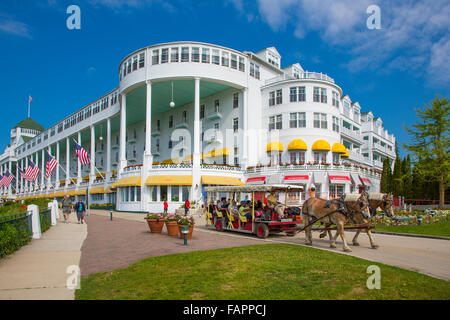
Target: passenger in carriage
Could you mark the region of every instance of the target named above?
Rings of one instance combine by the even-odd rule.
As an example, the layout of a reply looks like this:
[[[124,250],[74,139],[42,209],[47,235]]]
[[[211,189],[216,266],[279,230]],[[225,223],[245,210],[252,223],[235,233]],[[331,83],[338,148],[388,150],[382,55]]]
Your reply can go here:
[[[242,216],[248,219],[246,220],[249,221],[251,220],[251,214],[250,210],[251,210],[248,203],[244,203],[239,209],[238,212],[239,216]]]
[[[235,200],[232,200],[231,208],[231,212],[233,216],[238,217],[238,208],[237,204]]]

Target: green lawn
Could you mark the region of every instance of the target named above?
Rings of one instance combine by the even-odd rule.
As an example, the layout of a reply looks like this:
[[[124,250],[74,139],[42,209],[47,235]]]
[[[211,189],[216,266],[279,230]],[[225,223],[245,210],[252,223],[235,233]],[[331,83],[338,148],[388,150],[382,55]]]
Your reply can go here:
[[[443,236],[450,237],[450,221],[444,221],[446,222],[441,222],[429,224],[417,225],[395,226],[378,226],[373,230],[378,231],[382,231],[404,233],[417,234],[428,235]]]
[[[81,288],[75,292],[76,299],[83,300],[124,299],[147,300],[162,299],[166,300],[173,299],[201,300],[212,299],[224,300],[231,299],[283,300],[292,299],[450,299],[450,282],[437,279],[414,272],[349,256],[302,246],[283,244],[268,244],[171,255],[144,259],[124,269],[90,275],[81,279]],[[368,265],[377,264],[381,270],[381,290],[369,290],[365,285],[369,276],[366,272]]]

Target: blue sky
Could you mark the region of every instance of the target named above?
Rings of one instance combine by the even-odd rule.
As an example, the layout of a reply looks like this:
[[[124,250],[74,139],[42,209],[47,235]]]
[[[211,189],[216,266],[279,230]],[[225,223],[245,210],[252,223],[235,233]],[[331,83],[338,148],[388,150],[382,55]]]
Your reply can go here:
[[[107,0],[65,1],[49,0],[35,1],[3,0],[0,4],[0,36],[2,69],[0,73],[0,107],[2,111],[3,127],[0,137],[0,147],[4,148],[9,141],[9,128],[27,116],[28,94],[33,97],[31,116],[46,128],[116,87],[118,83],[117,68],[122,58],[132,51],[151,44],[171,41],[190,40],[214,43],[243,51],[247,50],[255,52],[269,46],[275,46],[282,56],[283,67],[299,61],[305,70],[323,72],[334,78],[353,101],[358,101],[364,111],[370,110],[381,117],[388,131],[395,134],[400,144],[409,139],[402,126],[416,121],[414,108],[421,107],[437,95],[448,97],[450,84],[450,2],[438,0],[411,1],[407,0],[378,1],[374,0],[321,0],[260,0],[256,1],[234,0],[179,0],[173,1],[151,0]],[[81,30],[68,30],[66,26],[67,6],[77,4],[81,10]],[[381,30],[370,30],[366,27],[367,7],[372,4],[379,5],[381,12]]]

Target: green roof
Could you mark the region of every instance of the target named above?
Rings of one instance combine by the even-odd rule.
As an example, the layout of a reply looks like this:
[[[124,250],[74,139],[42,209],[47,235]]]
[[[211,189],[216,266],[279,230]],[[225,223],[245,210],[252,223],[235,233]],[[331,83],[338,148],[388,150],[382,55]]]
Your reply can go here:
[[[30,129],[40,131],[44,131],[44,128],[38,123],[32,119],[31,118],[27,118],[18,123],[14,128],[19,128]]]

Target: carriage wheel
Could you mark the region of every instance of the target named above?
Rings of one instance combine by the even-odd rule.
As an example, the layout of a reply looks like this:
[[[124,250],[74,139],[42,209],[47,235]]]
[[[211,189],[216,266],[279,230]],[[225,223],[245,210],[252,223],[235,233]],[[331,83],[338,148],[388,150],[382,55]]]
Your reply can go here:
[[[217,218],[215,225],[217,231],[223,231],[224,226],[223,225],[223,218]]]
[[[267,225],[263,223],[258,223],[256,231],[258,239],[259,238],[263,238],[263,239],[268,237],[269,233],[269,229]]]

